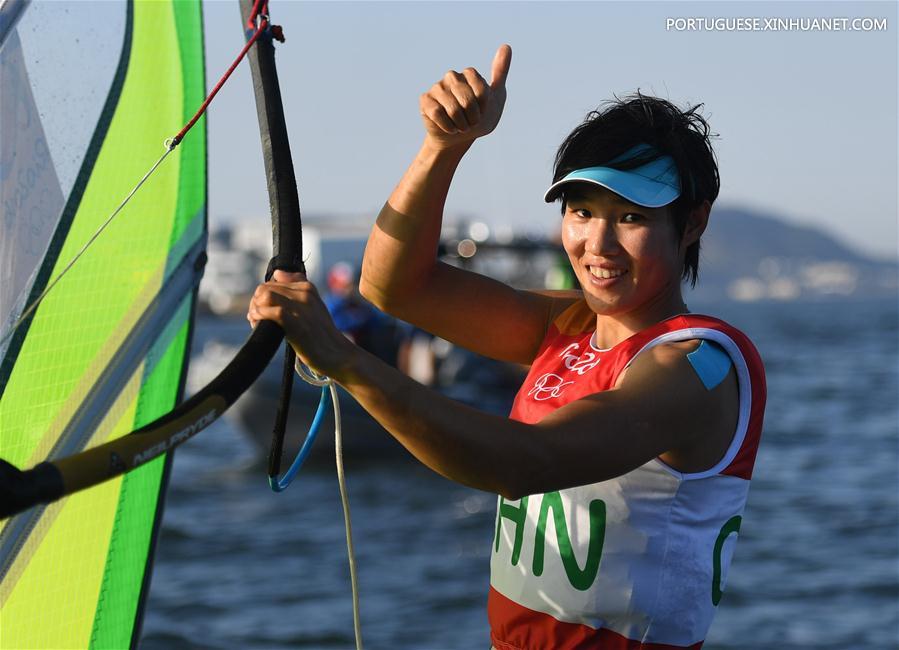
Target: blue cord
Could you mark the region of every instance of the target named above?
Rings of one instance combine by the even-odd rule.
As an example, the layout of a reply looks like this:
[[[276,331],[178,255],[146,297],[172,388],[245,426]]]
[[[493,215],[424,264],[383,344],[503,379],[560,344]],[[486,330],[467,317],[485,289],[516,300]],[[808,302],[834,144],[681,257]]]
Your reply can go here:
[[[331,400],[329,388],[326,384],[322,389],[319,405],[305,440],[295,459],[287,471],[281,476],[269,476],[269,482],[271,489],[275,492],[281,492],[288,487],[311,451],[312,446],[317,436],[320,425],[325,413],[330,405]]]

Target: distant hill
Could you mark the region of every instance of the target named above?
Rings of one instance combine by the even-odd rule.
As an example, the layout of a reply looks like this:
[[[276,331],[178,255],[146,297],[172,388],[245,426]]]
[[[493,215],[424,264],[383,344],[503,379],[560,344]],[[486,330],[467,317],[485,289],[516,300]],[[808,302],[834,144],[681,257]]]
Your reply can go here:
[[[820,230],[787,223],[771,216],[736,208],[716,208],[702,242],[699,279],[696,289],[688,294],[695,300],[731,300],[864,299],[899,296],[899,264],[874,260],[852,250]]]

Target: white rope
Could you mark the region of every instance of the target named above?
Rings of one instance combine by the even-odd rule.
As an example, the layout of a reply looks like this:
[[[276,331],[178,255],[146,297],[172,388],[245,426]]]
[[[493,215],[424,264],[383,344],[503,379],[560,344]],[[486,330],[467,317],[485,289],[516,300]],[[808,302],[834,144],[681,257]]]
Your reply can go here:
[[[326,385],[329,389],[333,404],[335,423],[335,454],[338,483],[343,511],[346,541],[351,583],[354,630],[356,649],[363,650],[362,645],[359,596],[354,548],[352,538],[352,531],[350,509],[343,462],[342,433],[338,393],[336,385],[330,378],[317,374],[306,366],[297,358],[295,364],[295,369],[298,375],[309,384],[321,387]]]
[[[329,384],[334,408],[335,422],[335,452],[338,483],[343,509],[348,557],[350,572],[352,594],[354,631],[357,650],[362,650],[359,597],[355,557],[352,536],[350,508],[347,492],[343,462],[342,435],[337,389],[334,383],[329,379]]]
[[[166,151],[142,178],[113,212],[94,233],[54,279],[50,282],[36,299],[25,309],[20,317],[15,321],[11,327],[0,339],[0,347],[6,342],[39,305],[51,290],[74,265],[125,206],[145,182],[155,171],[174,148],[171,144],[171,140],[167,139],[164,144]]]
[[[302,379],[313,386],[321,387],[331,385],[332,381],[327,377],[314,372],[304,364],[303,364],[299,358],[295,358],[295,371]]]

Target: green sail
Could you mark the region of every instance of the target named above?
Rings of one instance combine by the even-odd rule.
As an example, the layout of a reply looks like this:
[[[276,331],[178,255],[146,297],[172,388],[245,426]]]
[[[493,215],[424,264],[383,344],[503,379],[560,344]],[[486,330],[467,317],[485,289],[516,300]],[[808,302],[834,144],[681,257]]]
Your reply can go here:
[[[0,104],[0,199],[4,208],[0,265],[5,287],[0,300],[2,333],[65,266],[163,152],[163,141],[178,131],[204,99],[204,66],[200,1],[169,2],[87,3],[7,3],[0,11],[0,34],[4,91]],[[180,399],[189,348],[198,264],[206,239],[206,121],[201,121],[8,341],[0,349],[0,457],[25,469],[46,459],[64,456],[126,434],[168,412]],[[48,506],[0,522],[0,648],[124,648],[136,646],[171,454],[125,475]]]

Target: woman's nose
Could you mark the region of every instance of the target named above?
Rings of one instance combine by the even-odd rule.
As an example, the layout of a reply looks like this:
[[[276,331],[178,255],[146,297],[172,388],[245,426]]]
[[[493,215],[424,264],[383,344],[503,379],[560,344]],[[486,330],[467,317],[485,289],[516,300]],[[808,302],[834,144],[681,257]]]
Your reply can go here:
[[[587,236],[585,244],[586,251],[594,255],[601,256],[617,252],[619,244],[614,224],[609,219],[603,218],[595,218],[590,220],[590,224],[587,231]]]

